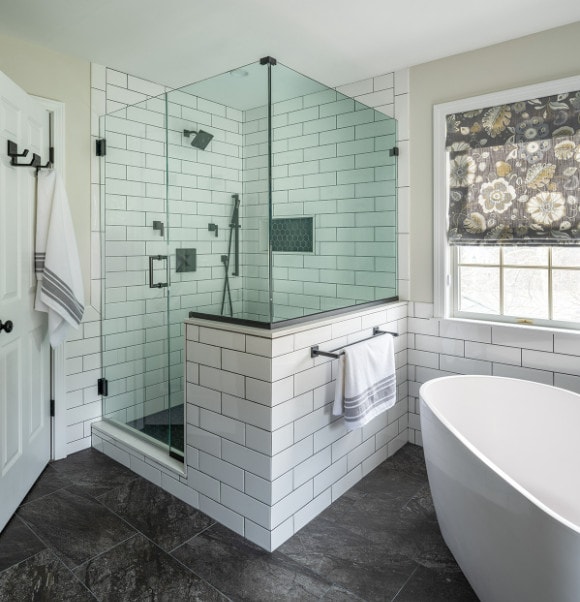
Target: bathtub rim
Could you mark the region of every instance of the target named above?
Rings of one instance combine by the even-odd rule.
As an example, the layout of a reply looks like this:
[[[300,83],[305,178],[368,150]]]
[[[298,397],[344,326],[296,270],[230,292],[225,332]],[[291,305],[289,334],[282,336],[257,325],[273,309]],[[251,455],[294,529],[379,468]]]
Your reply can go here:
[[[540,388],[562,391],[567,394],[577,396],[580,404],[580,394],[563,388],[518,378],[504,377],[488,375],[450,375],[433,379],[422,384],[419,391],[420,404],[425,405],[444,426],[455,437],[482,462],[522,495],[544,512],[555,520],[572,530],[580,535],[580,526],[564,517],[540,500],[488,458],[444,417],[442,412],[429,403],[424,397],[431,385],[440,381],[455,380],[495,380],[523,382],[530,383]],[[424,413],[420,410],[420,420],[422,423]]]

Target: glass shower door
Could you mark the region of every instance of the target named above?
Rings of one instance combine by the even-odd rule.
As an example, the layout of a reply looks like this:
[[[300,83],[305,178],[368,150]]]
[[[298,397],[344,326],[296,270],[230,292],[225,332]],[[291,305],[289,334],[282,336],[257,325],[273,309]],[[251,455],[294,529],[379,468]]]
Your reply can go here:
[[[172,455],[183,455],[183,421],[172,414],[170,401],[169,288],[169,262],[167,218],[166,139],[166,100],[164,95],[101,117],[101,137],[106,140],[106,153],[101,160],[102,337],[103,393],[103,417],[123,427],[132,429],[151,442],[164,447]],[[174,429],[176,423],[180,423],[181,437]]]

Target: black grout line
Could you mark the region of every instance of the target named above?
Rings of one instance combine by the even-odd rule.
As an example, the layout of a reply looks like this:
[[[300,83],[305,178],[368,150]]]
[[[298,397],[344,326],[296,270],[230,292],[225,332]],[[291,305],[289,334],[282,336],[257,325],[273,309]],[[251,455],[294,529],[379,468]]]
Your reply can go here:
[[[39,537],[37,535],[27,523],[19,516],[15,515],[11,520],[16,519],[20,521],[45,547],[44,549],[34,553],[8,566],[4,569],[0,570],[0,576],[6,571],[31,558],[43,551],[50,550],[45,544],[43,540]]]
[[[180,547],[184,546],[188,542],[184,542],[184,543],[174,549],[171,553],[165,552],[167,554],[176,562],[189,572],[223,596],[230,601],[232,599],[214,585],[199,575],[190,567],[185,564],[180,560],[172,554]],[[215,525],[217,523],[213,523],[210,527],[206,528],[203,532]],[[189,541],[202,533],[198,533],[198,534],[188,540]],[[154,541],[154,545],[156,545]]]
[[[210,529],[214,527],[218,523],[214,520],[209,526],[203,529],[184,542],[178,545],[170,551],[166,552],[172,556],[176,551],[189,543],[189,542],[198,537]],[[205,515],[208,516],[210,515]]]
[[[117,543],[106,550],[96,555],[73,568],[67,567],[50,546],[45,546],[49,553],[53,556],[72,573],[76,580],[82,583],[83,587],[89,591],[93,597],[95,596],[72,570],[76,570],[133,538],[138,534],[143,537],[164,555],[168,555],[183,568],[229,600],[229,598],[215,586],[199,575],[192,569],[178,559],[173,555],[178,549],[208,530],[213,528],[218,523],[214,522],[186,541],[169,551],[165,550],[158,544],[134,526],[128,521],[109,508],[99,499],[89,494],[84,494],[86,498],[97,502],[106,509],[130,527],[133,533],[122,541]],[[315,572],[309,565],[300,563],[284,553],[278,552],[279,558],[296,567],[297,572],[304,573],[322,581],[331,583],[322,595],[327,595],[333,586],[341,589],[350,592],[349,585],[345,585],[328,580],[323,574]],[[416,453],[412,453],[405,463],[398,467],[391,467],[387,465],[386,468],[407,474],[413,481],[419,476],[410,472],[416,465]],[[420,566],[416,561],[415,566],[403,584],[391,600],[393,602],[397,600],[401,593],[415,575]],[[423,484],[417,483],[417,491],[409,499],[413,498],[416,494],[426,483],[426,477],[422,477]],[[44,545],[44,542],[26,522],[18,517]],[[106,495],[110,492],[120,489],[124,485],[120,485],[103,493],[99,497]],[[131,481],[138,479],[147,482],[143,477],[136,475]],[[355,598],[362,601],[363,598],[351,592]],[[408,500],[401,505],[402,509],[408,504]],[[171,494],[174,499],[180,500]]]
[[[72,575],[73,579],[77,581],[96,599],[96,596],[86,586],[74,573],[72,568],[66,565],[66,564],[52,546],[48,545],[46,541],[34,530],[32,526],[28,524],[24,518],[17,516],[30,530],[45,546],[45,550],[40,551],[28,558],[29,559],[43,552],[47,551]],[[13,566],[11,567],[17,566],[20,562]]]
[[[131,528],[134,532],[130,536],[114,545],[102,552],[86,560],[74,568],[77,569],[103,555],[108,553],[115,548],[125,543],[138,535],[144,538],[161,551],[161,553],[171,557],[171,558],[213,589],[217,591],[227,599],[230,600],[227,596],[188,567],[172,555],[172,553],[165,550],[152,539],[141,531],[126,519],[110,508],[102,501],[95,497],[89,496],[95,501]],[[119,490],[124,485],[122,485],[102,494],[98,497],[101,497],[113,491]],[[137,474],[135,479],[130,482],[140,479],[149,483],[151,482]],[[202,531],[205,531],[215,524],[215,522]],[[182,501],[171,494],[170,495],[181,502]],[[198,532],[194,537],[200,534]],[[92,595],[94,595],[90,589]],[[179,545],[184,545],[185,543]]]

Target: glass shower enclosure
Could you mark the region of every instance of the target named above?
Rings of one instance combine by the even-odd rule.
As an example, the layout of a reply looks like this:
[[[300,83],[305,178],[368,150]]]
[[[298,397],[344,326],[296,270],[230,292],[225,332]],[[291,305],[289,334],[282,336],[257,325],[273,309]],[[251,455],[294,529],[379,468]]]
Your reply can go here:
[[[102,328],[103,417],[166,449],[173,457],[182,459],[186,434],[184,420],[184,386],[196,384],[198,374],[184,375],[184,319],[198,317],[271,329],[360,306],[397,299],[396,216],[396,120],[268,58],[102,116],[99,130],[107,149],[101,160]]]

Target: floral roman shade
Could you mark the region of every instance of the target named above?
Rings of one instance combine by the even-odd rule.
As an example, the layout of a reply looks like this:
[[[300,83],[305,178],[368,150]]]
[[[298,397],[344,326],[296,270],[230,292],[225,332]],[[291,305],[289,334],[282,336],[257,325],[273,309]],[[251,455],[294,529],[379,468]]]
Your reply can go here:
[[[580,245],[580,219],[577,212],[580,190],[580,91],[448,115],[446,145],[449,161],[449,221],[448,240],[450,245]]]

